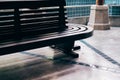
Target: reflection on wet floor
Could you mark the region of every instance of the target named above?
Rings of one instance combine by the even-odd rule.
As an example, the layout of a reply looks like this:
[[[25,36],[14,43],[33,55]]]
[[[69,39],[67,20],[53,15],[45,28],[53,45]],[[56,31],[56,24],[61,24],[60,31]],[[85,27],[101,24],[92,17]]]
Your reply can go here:
[[[52,59],[47,56],[43,55],[31,54],[33,53],[27,52],[20,52],[23,54],[31,55],[32,56],[39,57],[43,59],[44,59],[51,61],[55,62],[53,61],[57,62],[56,61],[58,62],[58,60],[61,64],[62,61],[62,63],[66,63],[70,64],[83,66],[88,67],[95,69],[99,69],[113,72],[118,73],[120,73],[120,68],[119,70],[114,68],[107,67],[93,64],[89,64],[81,62],[76,61],[72,59],[73,60],[69,59],[65,59],[68,58],[66,55],[59,56],[58,58]],[[119,66],[116,61],[112,60],[111,58],[109,59],[109,57],[105,59],[107,59],[111,61],[109,62],[111,62],[114,64],[118,65]],[[83,41],[82,40],[82,42],[83,42]],[[57,51],[57,53],[58,53],[58,52]],[[115,63],[113,63],[113,62],[114,62]],[[111,60],[110,60],[110,59],[111,59]]]
[[[90,64],[78,61],[76,60],[78,59],[73,59],[64,55],[60,54],[59,57],[57,53],[61,53],[58,51],[58,52],[51,49],[47,47],[45,48],[34,50],[23,52],[12,54],[13,55],[4,56],[1,58],[5,57],[11,57],[9,56],[13,57],[9,59],[7,58],[5,59],[7,60],[14,59],[14,61],[12,62],[16,64],[10,64],[3,67],[1,65],[0,72],[0,80],[58,80],[60,79],[59,78],[63,77],[61,80],[62,80],[65,78],[62,76],[65,76],[66,75],[65,79],[69,77],[67,77],[67,76],[75,78],[77,77],[72,76],[73,74],[74,73],[79,76],[83,73],[77,74],[79,72],[84,72],[84,77],[86,74],[86,77],[94,73],[94,70],[98,71],[102,70],[102,72],[106,72],[106,70],[109,74],[109,72],[113,74],[119,74],[120,72],[115,72],[119,70],[117,70],[109,67],[106,67],[98,65]],[[51,50],[51,53],[54,52],[57,54],[57,58],[53,59],[53,58],[54,57],[50,56],[54,54],[49,54],[48,56],[48,52],[50,52]],[[18,58],[23,57],[24,55],[24,59],[18,59]],[[48,50],[49,51],[44,51],[44,50]],[[69,79],[67,80],[71,80],[73,79]],[[39,52],[39,54],[37,54],[38,52]],[[42,54],[40,54],[40,53],[44,53]],[[17,59],[16,57],[14,56],[17,56]],[[79,79],[80,78],[76,79],[79,80]],[[89,76],[88,79],[89,80]]]
[[[106,42],[103,42],[104,44],[102,47],[101,44],[97,44],[101,42],[102,42],[98,36],[102,38],[104,36],[99,36],[99,34],[103,35],[107,32],[101,31],[95,31],[95,36],[86,40],[78,41],[77,40],[76,45],[80,45],[82,49],[74,51],[80,55],[79,58],[75,59],[68,57],[61,52],[57,50],[52,49],[49,47],[40,48],[38,49],[21,52],[8,55],[0,56],[0,80],[96,80],[97,77],[97,80],[120,80],[120,71],[119,58],[114,57],[114,55],[110,54],[108,54],[109,52],[103,48],[105,48],[106,45],[108,48],[110,46],[114,44],[114,43],[110,43],[109,42],[109,46],[107,46],[107,45]],[[112,53],[113,50],[115,50],[114,53],[115,55],[119,55],[120,54],[115,54],[119,52],[120,51],[113,48],[112,50],[108,50]],[[112,32],[113,33],[117,31],[119,32],[119,30],[115,28],[111,30]],[[115,43],[115,45],[117,42],[119,44],[116,39],[116,37],[119,38],[118,36],[114,36],[116,42]],[[104,40],[108,41],[110,40],[105,38]],[[109,30],[108,33],[111,33]]]

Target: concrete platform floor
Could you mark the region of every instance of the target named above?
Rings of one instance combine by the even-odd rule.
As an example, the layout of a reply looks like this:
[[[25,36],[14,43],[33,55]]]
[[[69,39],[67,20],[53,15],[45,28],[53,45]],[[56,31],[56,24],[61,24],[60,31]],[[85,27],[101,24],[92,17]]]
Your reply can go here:
[[[101,31],[94,30],[94,34],[95,35],[90,38],[82,40],[76,41],[76,45],[80,45],[82,49],[74,51],[76,52],[80,55],[79,58],[75,59],[62,55],[62,52],[55,50],[52,49],[48,47],[41,48],[28,51],[21,52],[8,55],[0,56],[0,80],[120,80],[120,27],[112,27],[111,30]],[[56,57],[58,58],[54,59],[53,60],[53,56],[58,56]]]

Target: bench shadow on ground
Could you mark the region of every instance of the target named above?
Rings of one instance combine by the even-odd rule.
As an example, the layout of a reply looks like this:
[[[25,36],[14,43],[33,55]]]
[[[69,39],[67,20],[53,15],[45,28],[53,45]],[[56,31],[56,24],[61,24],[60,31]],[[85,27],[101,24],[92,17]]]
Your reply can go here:
[[[60,60],[60,59],[64,58],[65,59],[74,59],[72,58],[68,57],[62,54],[58,56],[54,59],[47,59],[47,57],[43,56],[45,55],[31,53],[29,52],[20,52],[23,54],[30,55],[28,56],[33,56],[34,58],[38,58],[36,59],[31,59],[31,61],[27,62],[24,63],[26,64],[18,64],[20,63],[12,65],[11,65],[4,67],[0,68],[0,80],[29,80],[34,79],[39,77],[40,79],[41,80],[49,80],[51,76],[52,77],[54,77],[49,75],[53,74],[58,74],[59,72],[59,76],[61,76],[66,74],[73,73],[74,71],[74,70],[70,68],[73,68],[74,64],[72,64],[68,62]],[[16,55],[17,57],[17,54]]]

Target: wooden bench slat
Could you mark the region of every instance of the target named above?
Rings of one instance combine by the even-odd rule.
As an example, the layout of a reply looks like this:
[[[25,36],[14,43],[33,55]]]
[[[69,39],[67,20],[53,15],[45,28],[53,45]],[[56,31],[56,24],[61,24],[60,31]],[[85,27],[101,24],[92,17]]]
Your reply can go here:
[[[53,20],[51,21],[58,20],[59,20],[59,17],[57,16],[53,17],[46,17],[40,18],[42,17],[34,18],[21,19],[20,23],[22,24],[23,23],[31,23],[38,22],[49,21]]]
[[[0,3],[0,9],[4,9],[9,8],[7,9],[16,8],[33,8],[31,9],[42,7],[46,7],[44,6],[48,7],[53,6],[51,7],[61,5],[61,6],[65,5],[65,2],[61,0],[55,1],[57,0],[39,0],[41,1],[37,0],[31,1],[32,0],[28,1],[23,0],[25,1],[20,0],[22,1],[18,0],[14,1],[10,0],[12,1],[9,0],[7,1],[0,1],[1,5]],[[16,5],[17,5],[17,6],[16,7]],[[31,5],[33,6],[30,6]]]
[[[0,16],[0,21],[12,20],[14,20],[14,15],[11,15],[7,16]]]
[[[21,31],[25,31],[23,32],[27,31],[25,32],[30,31],[41,31],[39,30],[49,29],[47,30],[57,27],[55,28],[59,28],[59,24],[55,22],[56,23],[52,22],[54,23],[50,22],[52,23],[43,24],[39,23],[41,24],[28,25],[26,27],[26,25],[21,28]],[[37,25],[37,26],[36,27],[36,25]]]
[[[1,27],[0,25],[0,33],[13,30],[13,26],[12,25],[11,26],[7,26]],[[0,35],[2,35],[1,33]]]
[[[28,27],[29,26],[30,27],[32,26],[41,27],[39,26],[44,27],[46,25],[51,25],[52,26],[53,25],[54,27],[54,24],[59,24],[59,20],[54,20],[50,21],[45,21],[39,22],[27,23],[23,23],[22,22],[21,27]]]
[[[11,25],[15,24],[14,23],[14,20],[6,20],[8,21],[4,21],[0,22],[0,26]]]
[[[47,26],[41,29],[40,27],[39,29],[35,29],[33,30],[31,29],[29,30],[29,29],[27,29],[26,30],[24,29],[24,30],[23,29],[21,33],[22,34],[22,37],[27,37],[27,36],[29,37],[29,36],[37,36],[38,34],[45,34],[45,33],[56,32],[56,31],[60,31],[60,30],[58,30],[58,28],[56,26],[54,26],[52,28],[50,28]],[[57,25],[58,26],[58,25]]]
[[[46,14],[42,13],[44,14],[35,14],[37,15],[33,14],[21,15],[20,14],[20,18],[32,18],[43,17],[56,16],[60,15],[58,14],[60,13],[56,13]]]
[[[34,13],[47,12],[52,12],[59,11],[59,8],[53,8],[55,7],[48,9],[47,8],[50,8],[48,7],[44,7],[45,9],[39,8],[41,9],[29,9],[25,10],[27,9],[24,10],[24,8],[22,9],[18,9],[20,10],[20,14],[23,14]]]

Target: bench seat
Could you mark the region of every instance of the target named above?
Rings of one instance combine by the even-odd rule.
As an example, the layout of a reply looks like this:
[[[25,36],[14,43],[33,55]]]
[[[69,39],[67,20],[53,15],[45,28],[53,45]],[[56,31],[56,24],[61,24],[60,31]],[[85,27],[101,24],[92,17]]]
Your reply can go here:
[[[78,24],[68,24],[69,28],[67,30],[60,32],[56,32],[44,34],[34,36],[28,37],[26,37],[20,40],[12,40],[1,42],[0,43],[0,55],[11,53],[16,52],[27,50],[36,48],[41,47],[42,47],[55,44],[64,43],[68,41],[68,40],[71,41],[82,39],[89,37],[92,35],[92,28],[90,28],[90,27]]]

